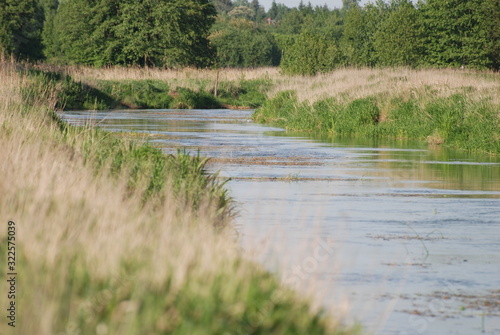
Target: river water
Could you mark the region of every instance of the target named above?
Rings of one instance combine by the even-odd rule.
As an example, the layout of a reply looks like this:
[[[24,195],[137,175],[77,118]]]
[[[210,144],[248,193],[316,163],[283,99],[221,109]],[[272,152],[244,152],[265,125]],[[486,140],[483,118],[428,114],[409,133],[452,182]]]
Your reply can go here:
[[[159,147],[166,153],[175,152],[178,147],[212,157],[210,170],[232,179],[226,184],[238,205],[239,213],[236,222],[242,246],[248,255],[281,276],[284,282],[301,292],[310,294],[334,313],[343,313],[346,323],[358,322],[367,334],[500,334],[500,157],[474,154],[412,142],[323,137],[317,134],[292,133],[276,128],[254,124],[250,119],[252,111],[232,110],[126,110],[97,112],[93,111],[64,112],[61,116],[73,125],[93,124],[110,131],[119,131]]]

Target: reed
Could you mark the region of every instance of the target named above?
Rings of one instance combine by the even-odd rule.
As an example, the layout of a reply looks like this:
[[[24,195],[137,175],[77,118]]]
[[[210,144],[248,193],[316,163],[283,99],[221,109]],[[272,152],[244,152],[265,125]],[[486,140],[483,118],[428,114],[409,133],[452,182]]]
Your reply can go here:
[[[254,119],[260,122],[268,122],[288,129],[329,132],[334,134],[415,139],[425,141],[433,145],[447,145],[471,151],[482,151],[496,154],[500,153],[499,113],[500,107],[500,81],[497,73],[429,69],[425,70],[395,69],[340,69],[333,72],[312,77],[297,77],[279,78],[268,95],[269,99],[254,115]]]
[[[204,173],[204,159],[192,159],[181,153],[178,158],[161,157],[154,148],[116,140],[111,134],[88,127],[75,128],[64,125],[53,112],[58,93],[45,86],[38,87],[37,95],[32,77],[19,72],[19,65],[2,60],[0,68],[0,161],[0,216],[5,224],[9,219],[16,223],[16,268],[19,293],[16,297],[17,316],[15,329],[1,321],[0,334],[215,334],[229,333],[282,334],[353,334],[352,330],[342,327],[337,319],[326,315],[279,283],[276,278],[242,256],[231,225],[221,223],[230,213],[220,214],[229,204],[220,204],[220,194],[212,188],[219,185]],[[6,255],[7,228],[0,229],[0,254]],[[7,292],[7,281],[1,280],[0,291]],[[149,193],[150,186],[160,182],[162,186]]]
[[[116,66],[110,67],[97,68],[82,66],[59,66],[44,64],[37,67],[45,71],[58,72],[63,72],[69,75],[77,81],[106,80],[161,80],[165,81],[174,80],[210,80],[214,82],[217,80],[224,81],[250,80],[266,78],[274,78],[280,76],[279,69],[275,67],[253,68],[234,68],[212,69],[206,69],[186,68],[173,70],[169,69],[133,67],[120,67]]]
[[[438,69],[422,69],[418,70],[405,68],[385,68],[381,69],[365,68],[344,68],[312,77],[304,76],[279,77],[276,84],[269,94],[271,98],[279,92],[286,91],[295,91],[299,100],[312,103],[329,98],[334,98],[342,102],[347,102],[368,97],[381,95],[388,99],[394,97],[426,99],[433,99],[437,97],[446,97],[468,90],[472,92],[470,98],[478,99],[491,98],[494,104],[500,104],[500,98],[497,93],[500,89],[500,83],[497,72],[474,72],[466,70]]]

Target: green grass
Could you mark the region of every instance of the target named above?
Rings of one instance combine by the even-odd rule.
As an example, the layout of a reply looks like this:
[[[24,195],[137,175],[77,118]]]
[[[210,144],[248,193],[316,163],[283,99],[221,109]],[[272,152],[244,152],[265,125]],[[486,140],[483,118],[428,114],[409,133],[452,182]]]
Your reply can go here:
[[[271,88],[271,81],[267,79],[259,79],[247,80],[241,79],[233,81],[220,81],[215,97],[215,87],[210,85],[209,80],[195,79],[185,79],[155,80],[151,79],[139,80],[98,80],[88,83],[76,82],[71,77],[60,72],[43,71],[30,69],[29,73],[36,82],[33,87],[43,86],[50,90],[56,90],[57,92],[55,108],[66,110],[96,110],[122,108],[165,109],[212,109],[237,107],[254,108],[261,106],[266,98],[266,92]],[[30,96],[29,92],[25,96]]]
[[[225,81],[220,83],[217,97],[223,104],[233,106],[256,108],[262,106],[267,98],[267,92],[273,85],[271,79],[255,79],[251,80]],[[214,93],[213,89],[209,92]]]
[[[115,277],[100,279],[94,278],[91,272],[82,268],[78,259],[74,259],[67,274],[58,272],[66,279],[63,295],[59,296],[59,325],[70,325],[81,334],[95,334],[97,329],[106,329],[109,334],[177,334],[181,335],[258,334],[264,335],[273,334],[354,334],[354,331],[339,331],[328,332],[322,314],[311,315],[307,304],[295,299],[290,291],[282,290],[274,277],[258,269],[248,270],[251,275],[248,279],[234,278],[234,274],[223,270],[208,274],[205,278],[199,277],[190,279],[180,287],[176,287],[174,276],[169,276],[161,284],[150,287],[138,284],[139,279],[133,275],[143,270],[139,263],[131,262]],[[64,331],[63,326],[55,330]],[[253,267],[247,262],[246,266]],[[114,320],[121,320],[121,324]]]
[[[190,89],[181,87],[177,87],[175,91],[175,98],[171,104],[171,108],[180,109],[215,109],[224,107],[214,96],[207,92],[202,91],[197,92]]]
[[[227,192],[223,187],[223,182],[218,182],[216,176],[207,174],[205,170],[206,159],[202,159],[199,155],[192,155],[184,151],[179,150],[177,155],[165,155],[159,150],[146,143],[140,144],[129,139],[119,138],[108,132],[89,126],[82,129],[73,127],[60,120],[55,113],[51,112],[51,118],[59,127],[62,137],[62,141],[74,147],[83,154],[85,161],[90,162],[96,172],[107,170],[112,178],[123,178],[123,172],[128,176],[127,184],[131,192],[141,188],[142,197],[144,202],[162,202],[166,187],[172,188],[179,198],[197,208],[203,198],[213,198],[218,205],[218,211],[223,222],[230,213],[232,206]],[[68,89],[77,85],[67,77],[59,77],[53,73],[28,72],[29,83],[20,91],[26,103],[33,104],[36,99],[44,98],[47,100],[56,99],[51,105],[60,106],[76,101],[68,99]],[[59,87],[53,83],[62,83]],[[56,91],[55,95],[50,90]]]
[[[374,137],[385,137],[415,139],[428,142],[435,145],[446,145],[470,151],[480,151],[496,154],[500,154],[500,138],[498,110],[488,99],[479,100],[470,98],[466,92],[454,94],[447,97],[433,97],[429,95],[424,101],[413,98],[408,99],[394,98],[387,104],[387,96],[370,96],[345,102],[339,102],[332,98],[320,100],[311,105],[306,101],[299,102],[296,95],[293,91],[280,92],[273,98],[265,102],[261,108],[256,111],[253,117],[257,122],[270,123],[290,130],[319,131],[342,135],[354,135]],[[385,107],[385,119],[381,120],[381,111]],[[390,105],[388,111],[386,105]]]
[[[119,101],[122,106],[134,108],[142,108],[161,109],[170,107],[174,98],[169,94],[170,90],[170,86],[165,81],[147,80],[107,81],[100,80],[95,85],[97,89],[114,98],[114,100]]]
[[[120,102],[110,95],[96,88],[80,82],[75,82],[70,76],[57,72],[43,71],[31,68],[27,68],[26,73],[31,79],[30,84],[22,88],[23,94],[28,104],[32,103],[38,99],[39,94],[50,94],[46,98],[49,103],[53,103],[51,107],[61,110],[81,110],[114,108],[119,106]]]

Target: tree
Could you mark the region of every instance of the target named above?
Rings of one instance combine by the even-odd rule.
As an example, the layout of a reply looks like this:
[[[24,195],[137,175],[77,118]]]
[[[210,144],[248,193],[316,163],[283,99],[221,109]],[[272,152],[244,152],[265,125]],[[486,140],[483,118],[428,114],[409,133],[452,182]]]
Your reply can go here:
[[[339,41],[343,33],[344,20],[339,9],[329,10],[327,7],[325,8],[316,9],[313,20],[312,25],[313,30],[319,34],[323,34],[326,38],[335,40],[337,42]]]
[[[117,27],[117,34],[124,42],[123,52],[127,55],[128,62],[149,65],[173,67],[190,65],[205,66],[209,63],[211,54],[207,37],[211,26],[215,20],[215,9],[209,0],[172,0],[168,1],[154,0],[146,0],[138,1],[134,0],[125,3],[122,7],[121,21]]]
[[[256,23],[260,22],[265,19],[266,14],[264,9],[260,4],[258,0],[253,0],[251,3],[251,7],[254,11],[255,14],[254,19],[254,20]]]
[[[372,58],[372,41],[371,36],[372,34],[369,30],[369,26],[367,20],[367,14],[364,9],[356,5],[350,8],[347,13],[344,28],[344,33],[341,39],[341,47],[348,65],[355,66],[362,66],[373,65]]]
[[[233,5],[234,7],[243,6],[248,7],[250,8],[251,6],[249,0],[235,0],[233,1]]]
[[[273,19],[276,19],[279,11],[278,6],[275,0],[273,0],[273,1],[270,8],[268,12],[268,16]]]
[[[92,42],[91,36],[95,27],[90,23],[93,15],[90,0],[71,0],[62,2],[59,6],[56,14],[53,19],[53,23],[51,41],[52,44],[46,44],[47,48],[47,56],[62,62],[85,64],[93,64],[95,60],[95,52],[96,44]],[[44,41],[48,41],[48,37],[44,35]]]
[[[374,47],[377,54],[377,65],[390,66],[417,66],[422,58],[424,45],[423,36],[423,26],[418,11],[409,0],[395,0],[391,2],[388,16],[380,23],[379,28],[374,35]]]
[[[348,10],[345,21],[343,35],[340,41],[340,45],[347,65],[356,66],[374,66],[378,64],[377,55],[374,44],[375,36],[376,32],[380,30],[380,26],[387,16],[389,12],[388,7],[383,1],[379,0],[376,4],[369,4],[364,7],[355,5]]]
[[[233,4],[231,0],[214,0],[213,3],[215,7],[217,12],[221,14],[225,14],[231,11],[233,7]]]
[[[91,39],[95,54],[94,61],[94,65],[100,66],[116,64],[126,64],[127,62],[123,50],[125,41],[118,36],[116,31],[116,27],[119,26],[121,18],[120,14],[121,12],[120,0],[101,0],[95,4],[92,10],[92,16],[90,23],[94,30],[91,35]]]
[[[52,42],[47,42],[47,49],[51,57],[56,57],[53,46],[57,44],[64,62],[96,65],[115,64],[131,64],[172,67],[185,66],[205,66],[209,64],[212,54],[207,37],[211,26],[215,20],[216,11],[210,0],[68,0],[61,3],[53,19]],[[50,40],[48,35],[46,41]]]
[[[42,57],[41,50],[41,33],[43,21],[43,13],[42,9],[39,5],[37,0],[2,0],[0,3],[0,52],[12,53],[23,58],[27,58],[38,59]]]
[[[304,23],[304,16],[300,10],[294,8],[285,14],[281,22],[279,29],[279,33],[290,34],[300,34],[302,30],[302,26]]]
[[[41,37],[42,37],[43,53],[45,57],[54,57],[60,53],[59,47],[55,37],[56,33],[54,29],[54,20],[59,4],[59,0],[42,0],[41,2],[43,9],[44,15],[44,19],[42,32]]]
[[[480,24],[481,26],[480,31],[485,35],[481,38],[486,38],[485,49],[487,55],[488,61],[485,65],[495,70],[500,70],[500,1],[496,0],[484,0],[481,10],[483,18]]]
[[[480,67],[490,67],[496,62],[491,58],[495,47],[495,32],[500,22],[498,16],[500,3],[496,0],[470,0],[466,1],[460,0],[427,0],[421,7],[423,15],[425,28],[428,33],[426,40],[427,52],[426,62],[430,65],[459,67],[463,66]]]
[[[360,6],[359,5],[359,1],[361,0],[342,0],[342,5],[343,3],[342,9],[346,12],[348,12],[351,8]]]
[[[259,28],[255,28],[252,21],[240,19],[231,21],[229,25],[212,34],[211,40],[217,51],[217,59],[220,66],[227,67],[253,67],[278,65],[280,60],[280,53],[275,40],[272,34]]]
[[[231,17],[240,18],[244,18],[250,20],[254,19],[255,15],[255,12],[251,8],[244,6],[240,6],[236,7],[227,14]]]
[[[273,0],[272,4],[267,14],[268,17],[276,21],[280,21],[290,9],[286,6],[282,4],[277,4],[275,0]]]
[[[304,15],[312,15],[314,11],[312,6],[310,2],[309,1],[307,6],[305,5],[304,4],[303,0],[301,0],[300,4],[299,2],[298,10]]]

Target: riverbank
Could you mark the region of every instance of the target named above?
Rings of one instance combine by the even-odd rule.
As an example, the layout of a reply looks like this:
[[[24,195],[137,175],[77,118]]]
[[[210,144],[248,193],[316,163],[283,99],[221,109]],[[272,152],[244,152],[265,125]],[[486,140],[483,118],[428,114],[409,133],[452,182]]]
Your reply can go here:
[[[219,334],[223,333],[288,334],[353,334],[353,330],[344,330],[338,321],[311,307],[310,303],[280,284],[276,278],[242,257],[231,225],[232,203],[222,184],[204,171],[205,160],[184,154],[165,156],[157,149],[115,137],[110,133],[89,127],[77,128],[66,125],[53,112],[59,102],[59,92],[31,74],[20,73],[15,64],[2,62],[0,69],[0,140],[0,169],[3,175],[0,181],[0,215],[6,224],[0,232],[2,254],[7,255],[7,221],[12,221],[16,228],[14,269],[20,294],[10,298],[16,308],[14,315],[15,329],[4,322],[0,323],[0,333],[75,334]],[[8,293],[7,281],[1,281],[0,290]]]
[[[291,130],[312,131],[347,136],[382,137],[421,140],[433,145],[445,145],[471,151],[480,151],[496,154],[500,154],[500,94],[500,76],[496,73],[478,73],[465,71],[439,70],[381,69],[341,69],[330,73],[311,77],[302,77],[298,76],[283,78],[275,84],[263,106],[257,110],[253,117],[255,121],[274,125]]]

